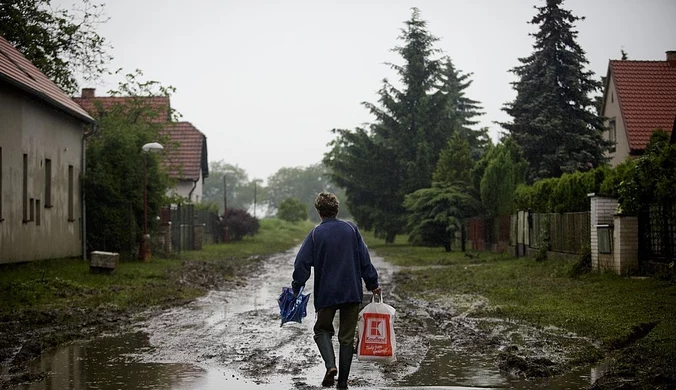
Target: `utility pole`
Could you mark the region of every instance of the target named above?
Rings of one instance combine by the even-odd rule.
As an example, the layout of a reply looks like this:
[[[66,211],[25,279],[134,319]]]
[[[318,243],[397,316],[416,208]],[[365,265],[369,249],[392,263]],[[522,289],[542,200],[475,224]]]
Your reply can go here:
[[[255,179],[253,180],[254,184],[254,204],[253,217],[256,218],[257,199],[257,183],[263,181],[260,179]]]
[[[226,243],[230,241],[229,236],[229,230],[227,218],[227,183],[226,181],[227,173],[224,173],[223,178],[224,203],[224,213],[223,217],[224,229],[224,242],[227,242]]]

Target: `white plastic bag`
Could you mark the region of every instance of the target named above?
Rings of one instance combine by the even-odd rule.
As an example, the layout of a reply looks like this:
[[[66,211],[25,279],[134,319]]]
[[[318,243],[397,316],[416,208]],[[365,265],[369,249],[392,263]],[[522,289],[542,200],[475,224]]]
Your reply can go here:
[[[358,326],[358,338],[357,359],[361,361],[372,361],[388,363],[396,361],[396,343],[393,323],[396,310],[391,306],[382,302],[382,295],[379,295],[380,299],[377,303],[374,295],[370,304],[363,308],[359,315]]]

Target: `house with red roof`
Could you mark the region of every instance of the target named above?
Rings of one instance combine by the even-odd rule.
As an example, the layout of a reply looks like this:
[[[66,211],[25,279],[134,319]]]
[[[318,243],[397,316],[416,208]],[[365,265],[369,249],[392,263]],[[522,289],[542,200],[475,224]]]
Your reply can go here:
[[[666,51],[666,60],[657,61],[613,60],[609,61],[601,115],[606,118],[605,139],[615,142],[615,147],[607,154],[613,167],[629,158],[641,155],[649,141],[651,134],[659,128],[671,133],[676,125],[676,51]]]
[[[0,36],[0,263],[13,263],[44,259],[82,256],[86,254],[84,204],[80,180],[85,170],[84,152],[87,138],[95,131],[95,120],[6,40]]]
[[[204,180],[208,175],[207,145],[206,136],[202,133],[189,122],[169,122],[160,133],[165,136],[169,144],[162,161],[163,166],[168,170],[170,176],[178,181],[176,186],[170,190],[170,195],[174,194],[195,203],[199,203],[202,199]]]
[[[99,117],[118,106],[125,106],[144,105],[146,115],[150,115],[147,120],[165,125],[160,134],[167,140],[162,158],[162,165],[168,170],[169,176],[177,182],[176,186],[168,190],[167,195],[177,195],[190,202],[199,203],[202,199],[204,180],[208,175],[207,145],[206,136],[202,133],[189,122],[173,122],[171,116],[170,97],[140,97],[118,96],[96,96],[94,88],[83,88],[80,96],[72,99],[95,117]]]

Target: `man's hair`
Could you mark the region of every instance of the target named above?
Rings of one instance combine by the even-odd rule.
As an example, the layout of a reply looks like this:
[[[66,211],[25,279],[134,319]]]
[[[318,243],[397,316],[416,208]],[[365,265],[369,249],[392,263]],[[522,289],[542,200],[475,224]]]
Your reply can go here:
[[[335,194],[328,192],[321,192],[316,197],[314,205],[319,214],[321,218],[333,218],[337,215],[339,208],[339,203],[338,199]]]

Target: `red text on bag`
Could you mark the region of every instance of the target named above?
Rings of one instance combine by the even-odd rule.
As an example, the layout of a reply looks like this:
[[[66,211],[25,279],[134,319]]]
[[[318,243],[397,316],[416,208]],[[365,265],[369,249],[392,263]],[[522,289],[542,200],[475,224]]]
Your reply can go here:
[[[364,327],[362,338],[359,342],[360,354],[366,356],[392,356],[392,347],[390,329],[390,321],[391,319],[389,314],[373,313],[363,313]]]

